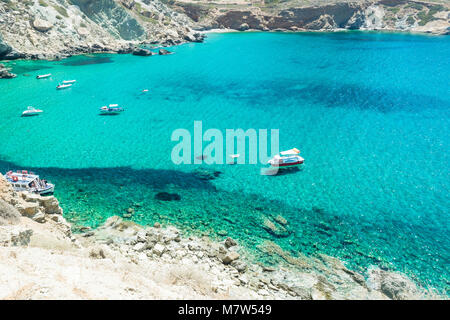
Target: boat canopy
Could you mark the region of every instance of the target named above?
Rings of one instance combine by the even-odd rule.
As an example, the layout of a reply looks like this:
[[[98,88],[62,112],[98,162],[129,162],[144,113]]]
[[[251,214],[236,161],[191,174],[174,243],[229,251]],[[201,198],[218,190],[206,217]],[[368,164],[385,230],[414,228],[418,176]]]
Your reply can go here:
[[[299,154],[300,152],[301,151],[296,148],[292,148],[292,149],[285,151],[280,152],[280,154],[284,156],[284,155],[288,155]]]

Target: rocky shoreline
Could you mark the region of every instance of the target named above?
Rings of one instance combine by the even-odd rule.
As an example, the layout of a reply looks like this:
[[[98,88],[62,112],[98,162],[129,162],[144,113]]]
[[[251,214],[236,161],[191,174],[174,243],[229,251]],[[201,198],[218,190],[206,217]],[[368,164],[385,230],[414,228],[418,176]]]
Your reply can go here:
[[[58,60],[75,55],[97,53],[130,53],[141,45],[156,44],[163,46],[170,46],[188,42],[202,42],[204,36],[193,30],[188,17],[174,11],[158,0],[106,0],[102,1],[84,0],[59,0],[23,1],[12,0],[0,3],[0,60],[31,59]]]
[[[5,271],[0,274],[0,299],[193,299],[301,299],[305,300],[340,299],[436,299],[443,298],[432,292],[418,287],[403,274],[374,268],[368,271],[368,278],[347,268],[337,259],[325,255],[294,257],[269,240],[263,244],[266,254],[279,257],[280,262],[277,267],[263,265],[254,262],[248,250],[229,237],[220,242],[214,241],[207,237],[187,236],[173,226],[162,227],[158,222],[151,226],[141,226],[117,216],[110,217],[104,224],[96,229],[83,228],[77,233],[72,233],[72,227],[64,218],[56,197],[44,197],[22,192],[15,192],[0,174],[0,268]]]
[[[328,31],[351,30],[378,30],[404,32],[426,33],[442,35],[450,35],[450,8],[448,4],[431,2],[402,0],[398,1],[386,0],[332,1],[295,1],[287,0],[282,2],[272,1],[264,1],[258,4],[244,0],[231,4],[226,1],[218,1],[213,8],[204,1],[174,0],[172,5],[193,20],[193,28],[199,30],[222,29],[230,29],[240,31],[254,30],[263,31]]]
[[[205,36],[203,31],[218,29],[241,31],[255,30],[260,31],[328,31],[351,30],[376,30],[427,33],[444,35],[450,33],[450,7],[446,4],[442,4],[405,0],[400,1],[382,0],[338,1],[326,4],[316,0],[303,5],[291,1],[255,4],[245,0],[233,4],[220,0],[212,7],[205,1],[174,0],[163,3],[158,0],[106,0],[97,2],[93,0],[41,0],[25,1],[11,0],[0,2],[0,60],[31,59],[58,60],[75,55],[97,53],[133,53],[142,45],[155,44],[163,46],[171,46],[187,42],[202,42]]]

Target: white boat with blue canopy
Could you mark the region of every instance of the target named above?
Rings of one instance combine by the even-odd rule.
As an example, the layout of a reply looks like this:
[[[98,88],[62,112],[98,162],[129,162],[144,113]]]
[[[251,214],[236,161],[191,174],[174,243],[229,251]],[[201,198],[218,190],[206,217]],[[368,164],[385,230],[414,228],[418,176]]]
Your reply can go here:
[[[15,172],[10,171],[5,174],[5,177],[12,186],[15,191],[26,191],[42,195],[51,194],[54,192],[54,185],[45,180],[41,180],[39,176],[32,172],[29,172],[25,170],[19,170]]]
[[[273,167],[276,167],[281,169],[286,168],[296,167],[304,163],[304,159],[300,155],[299,157],[300,151],[300,150],[296,148],[280,152],[280,154],[275,156],[267,162]]]

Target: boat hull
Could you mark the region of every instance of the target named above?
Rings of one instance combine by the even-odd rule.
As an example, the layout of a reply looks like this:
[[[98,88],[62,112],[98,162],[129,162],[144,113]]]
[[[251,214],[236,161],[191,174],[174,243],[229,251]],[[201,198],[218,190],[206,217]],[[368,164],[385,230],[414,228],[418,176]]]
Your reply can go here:
[[[283,169],[295,167],[297,167],[303,164],[303,161],[297,161],[297,162],[281,164],[272,164],[271,162],[271,166],[276,168]]]
[[[52,186],[49,186],[49,188],[42,190],[38,190],[34,192],[37,193],[41,195],[50,195],[54,193],[54,185],[50,185]]]
[[[22,117],[30,117],[39,115],[41,113],[31,113],[27,114],[22,114]]]

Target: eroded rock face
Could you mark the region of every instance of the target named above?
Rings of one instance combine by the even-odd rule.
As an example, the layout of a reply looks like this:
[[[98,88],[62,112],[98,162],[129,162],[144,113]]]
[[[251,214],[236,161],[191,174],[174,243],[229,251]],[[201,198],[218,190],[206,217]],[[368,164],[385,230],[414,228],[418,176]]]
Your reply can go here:
[[[1,59],[9,54],[12,50],[12,49],[8,44],[4,43],[0,35],[0,59]]]
[[[296,3],[279,5],[272,5],[268,11],[255,6],[250,6],[244,9],[237,6],[230,6],[211,9],[201,0],[196,4],[175,4],[178,8],[182,9],[195,23],[198,29],[224,28],[244,31],[249,29],[282,31],[315,30],[359,29],[368,30],[408,30],[420,32],[430,32],[438,34],[444,34],[448,33],[449,21],[448,16],[450,9],[449,5],[407,1],[390,1],[386,0],[372,1],[345,1],[329,4],[325,2],[317,2],[316,5],[303,6]]]
[[[138,40],[143,38],[145,34],[145,30],[134,17],[129,14],[125,9],[113,0],[70,0],[71,3],[77,5],[86,16],[100,25],[117,38],[121,38],[127,40]],[[131,9],[134,5],[134,1],[122,1],[121,3],[126,4],[127,9]]]
[[[36,1],[9,0],[0,2],[0,59],[16,59],[21,58],[54,60],[77,54],[84,54],[96,52],[131,52],[129,48],[144,43],[152,43],[164,45],[173,45],[188,41],[200,41],[204,38],[190,28],[192,21],[186,16],[173,10],[159,0],[45,0],[46,6],[42,6]]]

